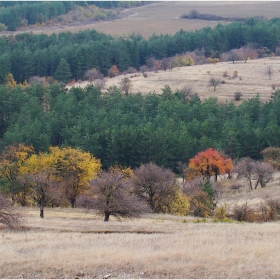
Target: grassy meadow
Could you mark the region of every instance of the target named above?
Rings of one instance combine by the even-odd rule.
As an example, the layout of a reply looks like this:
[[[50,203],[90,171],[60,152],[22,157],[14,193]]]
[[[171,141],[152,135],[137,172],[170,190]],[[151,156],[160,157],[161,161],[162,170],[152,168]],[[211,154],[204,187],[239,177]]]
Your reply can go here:
[[[104,21],[88,24],[81,24],[77,22],[72,23],[71,26],[62,26],[56,25],[47,27],[27,29],[25,28],[20,31],[16,31],[15,33],[23,32],[44,33],[49,35],[53,33],[66,32],[64,31],[76,32],[81,30],[92,29],[114,36],[125,36],[133,33],[140,34],[146,39],[154,34],[169,34],[173,35],[181,29],[188,31],[199,29],[206,27],[213,27],[220,23],[224,24],[224,21],[208,21],[193,19],[181,19],[180,16],[187,14],[192,10],[198,10],[199,13],[204,13],[227,17],[244,17],[263,16],[269,19],[279,16],[280,2],[276,1],[187,1],[162,1],[143,6],[120,11],[119,15],[120,19],[112,21]],[[5,32],[2,34],[15,34],[12,32]]]
[[[271,95],[274,91],[271,85],[276,84],[280,86],[280,57],[271,57],[253,60],[248,60],[245,64],[244,61],[228,62],[222,62],[215,64],[208,64],[174,68],[172,71],[148,72],[145,79],[141,73],[126,75],[130,77],[131,85],[131,93],[141,92],[143,94],[147,94],[151,92],[161,93],[165,85],[169,85],[172,91],[180,90],[185,86],[191,87],[193,93],[197,93],[201,99],[208,98],[212,96],[217,98],[220,102],[224,102],[234,100],[234,92],[241,92],[243,96],[236,104],[240,103],[245,99],[253,98],[259,93],[260,97],[262,101],[268,101]],[[106,89],[114,85],[120,87],[120,82],[124,77],[122,74],[113,78],[108,78],[106,84]],[[209,84],[209,80],[213,77],[225,82],[216,87],[216,92]],[[76,86],[84,87],[90,83],[85,81],[84,82],[73,84]],[[270,78],[266,71],[271,65],[273,73]],[[233,78],[233,72],[237,70],[238,76]],[[229,77],[222,77],[226,71]],[[67,87],[71,88],[73,85]]]
[[[93,211],[87,212],[81,209],[59,208],[46,208],[45,219],[39,218],[39,208],[24,207],[16,209],[21,212],[24,219],[23,229],[16,231],[11,231],[3,227],[0,230],[0,278],[49,278],[132,278],[136,279],[145,278],[274,278],[280,278],[280,244],[280,222],[259,223],[213,223],[210,218],[204,223],[196,223],[197,218],[189,216],[185,217],[162,214],[147,214],[138,219],[117,221],[113,218],[108,222],[103,222],[103,217],[96,216]],[[228,203],[230,207],[243,202],[247,199],[250,203],[256,205],[263,199],[280,197],[279,173],[275,173],[273,180],[267,187],[248,192],[247,181],[234,179],[221,181],[218,196],[219,204]],[[239,192],[233,191],[229,186],[238,181],[244,186]]]

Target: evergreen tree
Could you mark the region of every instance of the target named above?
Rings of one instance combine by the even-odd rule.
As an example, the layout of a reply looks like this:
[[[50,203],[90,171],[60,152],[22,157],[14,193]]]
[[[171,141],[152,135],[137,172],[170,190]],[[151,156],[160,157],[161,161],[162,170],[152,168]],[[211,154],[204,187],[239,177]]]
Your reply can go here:
[[[57,67],[55,74],[55,78],[59,81],[61,81],[65,83],[69,82],[71,79],[71,73],[70,66],[66,59],[62,57]]]

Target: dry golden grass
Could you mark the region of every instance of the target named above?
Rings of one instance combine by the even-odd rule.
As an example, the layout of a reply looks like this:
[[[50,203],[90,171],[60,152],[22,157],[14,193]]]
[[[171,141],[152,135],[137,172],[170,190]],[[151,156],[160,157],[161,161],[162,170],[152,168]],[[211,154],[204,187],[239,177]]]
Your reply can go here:
[[[23,32],[30,31],[34,33],[44,33],[48,34],[57,33],[65,31],[75,32],[87,29],[93,29],[106,34],[120,36],[131,34],[133,33],[140,34],[146,39],[155,33],[158,34],[174,34],[181,29],[190,31],[207,27],[214,27],[220,22],[216,21],[190,20],[179,18],[184,13],[188,14],[191,10],[195,9],[202,13],[214,14],[218,16],[239,17],[263,16],[268,18],[279,17],[280,2],[276,1],[267,1],[263,2],[255,1],[250,2],[240,1],[167,1],[153,3],[146,6],[138,7],[125,10],[120,13],[121,19],[108,22],[101,22],[90,24],[86,24],[78,26],[57,26],[27,30],[23,30]]]
[[[255,97],[259,93],[262,101],[267,101],[275,90],[270,86],[275,83],[278,84],[280,77],[280,57],[271,57],[262,59],[250,60],[245,63],[242,61],[238,61],[233,64],[232,62],[222,62],[215,64],[196,65],[187,67],[174,68],[172,71],[147,72],[148,76],[146,79],[139,72],[135,78],[133,74],[126,75],[131,78],[132,87],[130,92],[135,93],[139,92],[146,94],[152,92],[161,93],[165,85],[169,85],[173,91],[180,89],[187,85],[191,86],[194,94],[196,93],[203,99],[213,96],[217,98],[220,102],[226,102],[234,99],[234,92],[241,92],[243,95],[240,101],[235,104],[239,104],[245,99]],[[125,76],[121,75],[108,79],[106,84],[106,88],[115,85],[119,87],[121,79]],[[214,88],[208,86],[209,80],[213,77],[219,79],[224,80],[226,84],[220,84],[214,92]],[[272,66],[273,74],[270,79],[267,73],[268,66]],[[76,83],[75,86],[85,87],[89,82]],[[238,72],[238,77],[234,79],[232,78],[234,70]],[[223,74],[226,70],[230,77],[224,78]]]
[[[217,224],[211,223],[199,224],[191,222],[193,218],[187,217],[188,223],[183,223],[183,217],[179,217],[167,215],[148,215],[138,220],[128,220],[120,222],[113,220],[106,224],[92,213],[85,213],[78,209],[46,209],[46,219],[40,219],[38,209],[30,208],[23,208],[23,214],[26,218],[26,229],[15,233],[4,229],[0,230],[0,278],[74,278],[79,274],[83,278],[102,278],[106,275],[111,274],[110,278],[280,278],[280,257],[279,252],[280,248],[279,223],[255,224]],[[110,234],[104,234],[99,232],[115,232]]]

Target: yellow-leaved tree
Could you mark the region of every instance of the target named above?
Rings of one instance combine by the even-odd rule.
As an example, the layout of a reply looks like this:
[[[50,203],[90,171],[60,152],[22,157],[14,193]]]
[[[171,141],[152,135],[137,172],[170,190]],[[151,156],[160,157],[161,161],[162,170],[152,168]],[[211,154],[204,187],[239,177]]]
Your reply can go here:
[[[44,207],[51,201],[57,199],[56,195],[59,188],[59,183],[56,177],[55,160],[50,153],[44,153],[40,152],[39,154],[32,154],[24,163],[20,168],[20,176],[18,176],[18,180],[21,186],[28,189],[29,194],[34,201],[39,204],[40,210],[40,217],[44,219]]]
[[[40,208],[40,217],[44,218],[44,206],[53,201],[61,200],[63,196],[70,202],[72,207],[75,207],[76,200],[79,195],[84,193],[88,190],[90,182],[92,179],[96,178],[101,169],[101,164],[100,160],[92,156],[91,154],[80,149],[76,149],[69,147],[62,148],[58,147],[50,147],[49,152],[36,154],[32,154],[25,162],[20,169],[21,176],[20,180],[21,184],[29,187],[30,193],[33,200],[39,204]]]
[[[69,147],[62,148],[56,147],[50,147],[50,156],[55,160],[55,166],[58,180],[61,182],[61,186],[66,197],[74,209],[78,195],[86,193],[90,185],[90,181],[98,176],[102,169],[101,161],[89,153],[84,151],[80,149],[76,149]]]
[[[20,202],[22,206],[26,205],[26,189],[20,187],[17,178],[20,173],[20,169],[21,167],[32,153],[34,152],[34,148],[31,146],[27,146],[21,143],[17,144],[14,144],[6,147],[2,152],[0,156],[0,176],[2,180],[3,184],[7,189],[3,191],[8,193],[14,203],[20,197]]]

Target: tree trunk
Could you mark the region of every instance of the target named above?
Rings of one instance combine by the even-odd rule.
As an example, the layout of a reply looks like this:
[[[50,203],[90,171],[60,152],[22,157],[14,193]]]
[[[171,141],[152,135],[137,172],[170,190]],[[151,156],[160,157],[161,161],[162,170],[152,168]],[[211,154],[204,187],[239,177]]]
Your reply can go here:
[[[108,222],[109,221],[109,217],[110,215],[107,211],[105,214],[104,222]]]
[[[249,180],[250,186],[250,190],[253,190],[252,182],[253,181]]]
[[[71,206],[73,208],[75,208],[75,198],[73,198],[70,200]]]
[[[40,206],[40,218],[44,218],[44,206],[42,203]]]

